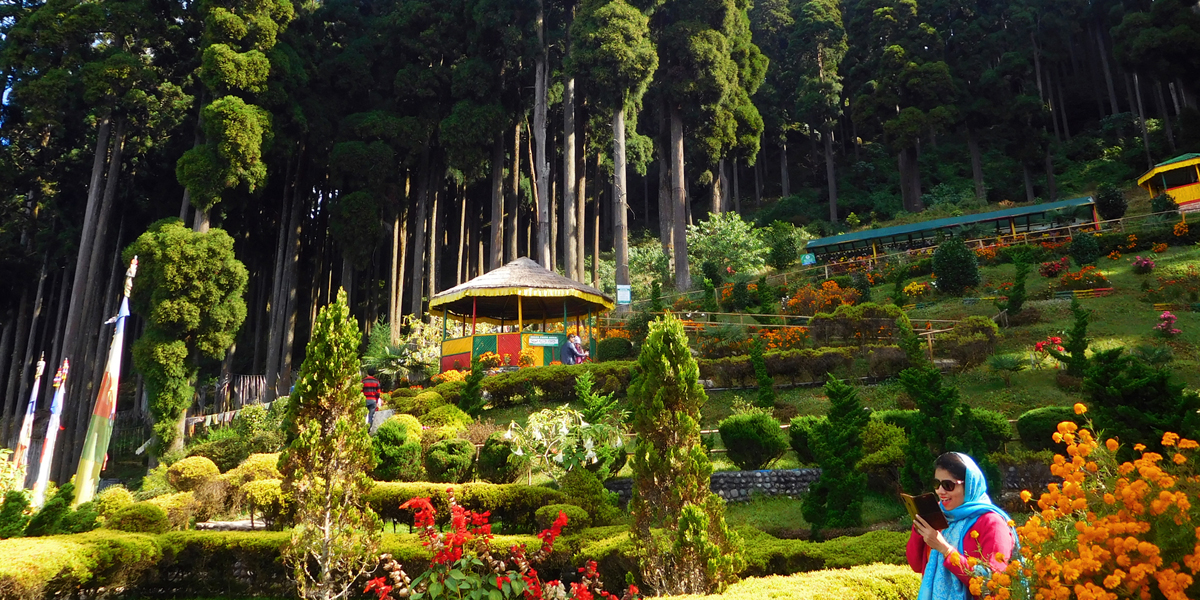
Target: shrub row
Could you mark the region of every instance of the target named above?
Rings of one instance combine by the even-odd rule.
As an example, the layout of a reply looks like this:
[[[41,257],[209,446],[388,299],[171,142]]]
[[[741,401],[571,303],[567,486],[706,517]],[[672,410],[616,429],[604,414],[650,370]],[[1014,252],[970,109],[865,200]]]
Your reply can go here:
[[[536,510],[548,505],[569,503],[567,497],[560,492],[546,487],[511,484],[470,483],[455,485],[438,484],[421,482],[411,483],[378,482],[365,497],[366,502],[382,519],[398,524],[412,525],[412,511],[399,509],[402,504],[413,498],[429,497],[440,517],[448,518],[448,489],[453,490],[458,503],[467,509],[479,512],[490,511],[492,523],[500,522],[532,530],[536,522]]]
[[[288,532],[176,532],[154,535],[99,530],[79,535],[0,541],[0,597],[21,600],[67,596],[93,596],[102,588],[124,587],[126,594],[193,597],[207,595],[222,597],[266,596],[283,597],[295,592],[279,554],[291,539]],[[906,533],[878,532],[821,542],[777,539],[755,529],[738,529],[745,542],[747,565],[741,576],[785,574],[826,569],[841,569],[871,563],[903,564]],[[628,526],[610,526],[565,533],[547,563],[538,566],[548,572],[565,569],[589,559],[597,560],[606,582],[622,582],[626,572],[637,570]],[[384,535],[381,551],[393,554],[413,576],[426,568],[428,552],[415,537]],[[532,536],[496,536],[493,545],[499,549],[522,543],[534,549],[540,542]]]
[[[919,592],[921,577],[906,566],[882,565],[872,564],[852,568],[848,570],[826,570],[781,577],[747,579],[731,585],[724,593],[702,597],[714,600],[757,600],[761,598],[820,600],[895,600],[916,598]],[[698,596],[667,596],[661,600],[690,600],[702,598]]]

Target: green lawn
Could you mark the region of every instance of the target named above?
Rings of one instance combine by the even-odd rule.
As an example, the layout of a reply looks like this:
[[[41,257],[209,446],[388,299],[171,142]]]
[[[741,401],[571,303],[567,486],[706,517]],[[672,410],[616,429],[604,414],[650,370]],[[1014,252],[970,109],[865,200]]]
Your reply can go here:
[[[731,503],[726,506],[726,519],[731,527],[752,527],[779,538],[791,538],[810,528],[801,511],[801,500],[784,497],[759,497],[746,502]],[[864,498],[863,511],[863,525],[869,528],[879,528],[883,527],[903,529],[910,526],[905,510],[896,497],[886,497],[870,494]]]

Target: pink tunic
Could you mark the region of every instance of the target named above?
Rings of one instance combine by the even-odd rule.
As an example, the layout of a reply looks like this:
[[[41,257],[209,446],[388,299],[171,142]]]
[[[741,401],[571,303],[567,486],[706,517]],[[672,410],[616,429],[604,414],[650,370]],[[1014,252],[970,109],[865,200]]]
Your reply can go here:
[[[971,570],[967,561],[968,557],[986,561],[994,571],[1002,571],[1006,568],[1013,551],[1014,542],[1008,525],[1001,516],[993,512],[988,512],[980,516],[963,539],[963,554],[953,555],[944,559],[944,567],[965,585],[969,585]],[[930,549],[914,528],[907,543],[906,552],[908,563],[915,572],[923,574],[930,554]],[[971,531],[980,533],[977,539],[972,536]],[[1004,560],[997,560],[997,552]]]

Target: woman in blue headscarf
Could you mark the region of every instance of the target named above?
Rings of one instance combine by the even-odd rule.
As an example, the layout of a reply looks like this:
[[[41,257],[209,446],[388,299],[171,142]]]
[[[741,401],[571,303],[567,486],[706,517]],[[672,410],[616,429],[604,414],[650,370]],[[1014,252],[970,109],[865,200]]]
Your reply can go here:
[[[1008,515],[991,501],[987,493],[987,482],[977,464],[966,454],[951,452],[942,455],[935,461],[934,486],[949,525],[947,529],[939,532],[920,517],[916,517],[907,547],[907,558],[911,569],[923,575],[918,600],[968,600],[973,597],[969,589],[969,581],[973,573],[967,559],[972,558],[988,564],[996,571],[1004,571],[1017,546],[1017,536]]]

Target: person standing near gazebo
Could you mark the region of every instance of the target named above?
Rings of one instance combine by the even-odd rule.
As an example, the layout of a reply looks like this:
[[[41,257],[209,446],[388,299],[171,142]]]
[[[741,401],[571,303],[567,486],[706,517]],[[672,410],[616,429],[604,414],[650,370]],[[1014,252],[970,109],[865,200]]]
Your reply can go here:
[[[578,347],[576,341],[580,339],[574,335],[568,337],[563,345],[561,352],[561,362],[565,365],[573,365],[581,363],[585,353]]]
[[[381,386],[379,380],[375,378],[373,371],[369,369],[362,381],[363,391],[368,412],[366,424],[369,429],[371,427],[375,412],[380,408],[379,405]]]

